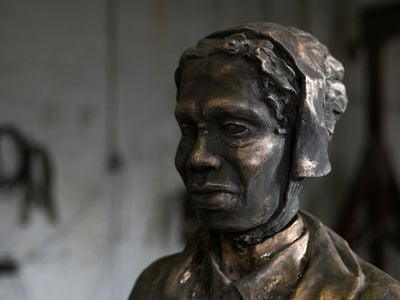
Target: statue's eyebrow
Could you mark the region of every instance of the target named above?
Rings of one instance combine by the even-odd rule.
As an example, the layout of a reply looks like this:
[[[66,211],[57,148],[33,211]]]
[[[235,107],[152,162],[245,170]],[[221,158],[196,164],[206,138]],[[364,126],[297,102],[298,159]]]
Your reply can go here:
[[[208,107],[206,113],[211,116],[220,117],[231,117],[240,119],[255,120],[253,121],[261,120],[265,120],[269,118],[269,115],[266,108],[258,109],[251,109],[246,105],[239,105],[237,104],[233,105],[225,102],[223,105],[219,104]]]
[[[218,101],[210,105],[208,105],[201,111],[201,115],[205,117],[210,117],[214,119],[240,119],[256,125],[260,124],[261,121],[265,121],[271,125],[273,124],[272,118],[267,107],[264,103],[260,102],[260,106],[250,108],[249,106],[244,103],[241,104],[228,99],[222,99],[222,101]],[[189,105],[181,104],[175,108],[175,118],[181,122],[191,122],[196,120],[198,116],[198,111],[196,105]]]
[[[186,107],[180,107],[175,109],[175,118],[181,120],[193,119],[192,118],[192,117],[195,113],[193,108],[185,106]]]

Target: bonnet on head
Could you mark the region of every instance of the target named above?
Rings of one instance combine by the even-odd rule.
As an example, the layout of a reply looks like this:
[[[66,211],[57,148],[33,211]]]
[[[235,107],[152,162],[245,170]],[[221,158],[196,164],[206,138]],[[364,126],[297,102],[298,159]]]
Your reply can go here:
[[[271,23],[252,23],[211,34],[205,39],[209,39],[228,33],[233,34],[248,31],[260,37],[264,37],[283,48],[291,58],[301,77],[302,82],[300,100],[297,117],[297,136],[293,153],[293,164],[292,169],[294,178],[313,177],[323,176],[329,173],[331,169],[327,147],[334,130],[335,124],[340,115],[345,111],[347,104],[347,98],[345,88],[342,82],[344,70],[340,62],[330,55],[327,48],[311,35],[298,29]]]
[[[245,231],[239,239],[245,244],[253,244],[279,231],[291,221],[299,209],[298,196],[303,177],[316,177],[323,176],[329,173],[331,169],[328,154],[328,144],[333,133],[336,121],[344,111],[347,105],[347,98],[345,88],[342,82],[344,71],[340,62],[330,55],[326,47],[311,35],[300,30],[271,23],[252,23],[216,32],[200,40],[196,46],[188,49],[182,55],[175,76],[178,101],[182,70],[186,63],[192,59],[203,58],[218,54],[226,55],[239,56],[254,62],[256,66],[260,67],[261,74],[259,84],[265,101],[276,120],[276,129],[279,134],[285,134],[287,129],[294,130],[294,142],[292,150],[291,175],[287,182],[286,191],[273,215],[266,223],[253,230],[248,235]]]

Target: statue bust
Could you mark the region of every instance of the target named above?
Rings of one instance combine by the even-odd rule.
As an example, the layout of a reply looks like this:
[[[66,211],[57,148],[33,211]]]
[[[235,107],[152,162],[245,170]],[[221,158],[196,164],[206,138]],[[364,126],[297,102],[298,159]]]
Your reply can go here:
[[[349,247],[347,243],[313,216],[299,210],[297,196],[304,178],[325,176],[330,170],[327,147],[338,118],[345,110],[347,103],[345,88],[342,81],[344,71],[342,66],[315,37],[300,30],[269,23],[253,23],[216,32],[199,41],[196,47],[187,49],[183,54],[175,74],[177,89],[176,117],[182,133],[175,160],[176,167],[184,182],[201,226],[194,234],[185,249],[180,253],[162,258],[146,269],[137,281],[129,299],[389,299],[400,299],[400,285],[388,275],[359,258]]]

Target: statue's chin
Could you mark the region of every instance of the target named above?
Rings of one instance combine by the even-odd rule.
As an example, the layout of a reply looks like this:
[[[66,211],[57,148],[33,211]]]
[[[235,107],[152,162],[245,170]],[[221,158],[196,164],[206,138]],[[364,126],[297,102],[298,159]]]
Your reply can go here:
[[[250,218],[241,211],[231,210],[215,210],[197,209],[196,211],[198,220],[201,226],[208,230],[212,232],[227,233],[239,233],[245,232],[254,228],[260,225],[258,222],[250,223]],[[263,221],[268,223],[268,219]]]
[[[222,192],[217,192],[213,193],[199,194],[191,193],[190,198],[192,207],[196,212],[199,223],[208,230],[216,232],[232,231],[233,222],[232,217],[235,213],[235,209],[239,203],[240,197],[234,194]]]

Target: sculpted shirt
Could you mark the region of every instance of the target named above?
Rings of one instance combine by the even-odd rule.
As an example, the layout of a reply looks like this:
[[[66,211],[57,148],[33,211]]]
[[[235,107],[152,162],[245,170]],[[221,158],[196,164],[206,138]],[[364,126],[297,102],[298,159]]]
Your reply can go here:
[[[346,242],[314,217],[305,213],[299,213],[298,217],[289,227],[261,243],[258,247],[262,247],[262,254],[256,258],[258,262],[257,269],[238,280],[232,281],[221,271],[219,261],[219,237],[204,230],[197,231],[183,252],[163,258],[155,262],[141,274],[135,286],[129,299],[134,300],[211,299],[243,300],[270,299],[322,299],[326,300],[335,299],[400,299],[400,284],[383,272],[361,259],[351,250]]]

